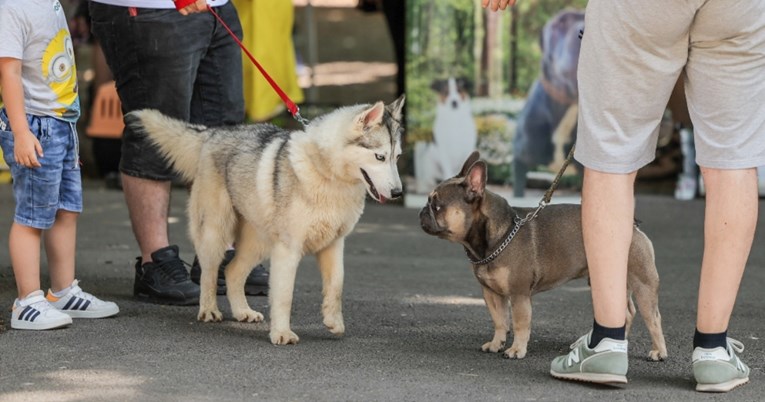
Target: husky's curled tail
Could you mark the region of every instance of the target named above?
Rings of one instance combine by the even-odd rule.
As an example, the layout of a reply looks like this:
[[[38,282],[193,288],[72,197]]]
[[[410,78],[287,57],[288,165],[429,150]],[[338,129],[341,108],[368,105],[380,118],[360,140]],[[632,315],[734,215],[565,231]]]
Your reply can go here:
[[[130,112],[126,116],[126,122],[139,133],[149,136],[152,142],[158,146],[162,154],[173,166],[176,171],[187,181],[192,182],[199,166],[200,155],[203,143],[207,140],[210,134],[205,126],[192,124],[169,117],[156,110],[149,109]]]

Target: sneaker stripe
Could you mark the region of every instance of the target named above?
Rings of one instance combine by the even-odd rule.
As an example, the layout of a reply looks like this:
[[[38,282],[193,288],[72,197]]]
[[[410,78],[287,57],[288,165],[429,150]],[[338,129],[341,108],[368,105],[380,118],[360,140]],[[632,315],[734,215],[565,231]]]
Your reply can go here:
[[[29,306],[26,306],[23,311],[19,314],[19,319],[22,320],[28,321],[28,317],[36,311],[35,309]]]
[[[78,299],[76,297],[72,297],[65,305],[62,309],[63,310],[69,310],[71,305]]]
[[[83,310],[82,311],[86,310],[90,303],[90,301],[89,300],[85,300],[85,302],[80,306],[79,310]]]
[[[33,322],[41,313],[37,310],[29,306],[27,306],[19,315],[19,320]]]
[[[71,298],[75,300],[75,302],[73,306],[71,306],[71,310],[79,310],[80,305],[82,304],[84,300],[80,298],[75,297]]]

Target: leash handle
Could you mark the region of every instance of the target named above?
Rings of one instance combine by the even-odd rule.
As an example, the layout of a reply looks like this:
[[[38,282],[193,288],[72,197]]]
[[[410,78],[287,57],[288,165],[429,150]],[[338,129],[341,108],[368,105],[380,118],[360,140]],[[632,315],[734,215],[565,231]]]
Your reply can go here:
[[[243,44],[236,35],[222,19],[212,7],[208,3],[207,9],[227,31],[230,35],[249,58],[280,97],[293,117],[299,122],[305,126],[308,124],[308,120],[302,117],[299,112],[299,108],[277,84]]]

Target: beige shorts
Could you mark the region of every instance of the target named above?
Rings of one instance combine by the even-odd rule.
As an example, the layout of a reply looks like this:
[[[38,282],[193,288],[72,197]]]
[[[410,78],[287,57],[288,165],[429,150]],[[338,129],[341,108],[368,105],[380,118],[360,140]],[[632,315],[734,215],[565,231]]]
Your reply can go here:
[[[653,0],[633,1],[611,0],[590,0],[586,9],[585,26],[578,67],[579,107],[576,159],[588,168],[609,173],[630,173],[651,162],[655,156],[659,125],[674,85],[681,73],[685,72],[685,89],[690,116],[693,120],[697,163],[704,167],[727,169],[748,168],[765,165],[765,0],[691,0],[679,1]]]

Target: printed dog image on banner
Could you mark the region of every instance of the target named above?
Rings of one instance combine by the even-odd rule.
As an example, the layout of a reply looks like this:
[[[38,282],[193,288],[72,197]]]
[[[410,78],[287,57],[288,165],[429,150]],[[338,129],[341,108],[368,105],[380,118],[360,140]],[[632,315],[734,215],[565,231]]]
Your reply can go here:
[[[440,181],[453,176],[458,172],[465,158],[475,149],[477,141],[477,133],[471,110],[469,90],[469,83],[463,78],[450,77],[446,80],[437,80],[432,83],[431,88],[436,94],[438,99],[433,126],[433,142],[420,141],[415,144],[415,175],[417,182],[417,192],[426,193]]]
[[[508,186],[504,192],[510,192],[513,181],[514,158],[524,163],[519,165],[530,171],[540,169],[537,160],[553,161],[553,148],[562,150],[572,143],[576,117],[562,119],[576,99],[576,63],[578,56],[578,31],[581,27],[584,0],[552,0],[543,7],[535,2],[519,2],[507,12],[497,13],[482,8],[480,3],[472,0],[454,0],[447,2],[413,0],[406,2],[406,82],[407,104],[406,118],[407,132],[404,156],[405,205],[421,207],[425,196],[439,183],[457,174],[464,160],[474,151],[479,151],[491,167],[487,183],[492,186]],[[562,121],[574,122],[559,140],[550,139],[552,134]],[[526,121],[519,120],[527,103]],[[533,83],[538,93],[528,93]],[[545,76],[544,82],[537,79]]]

